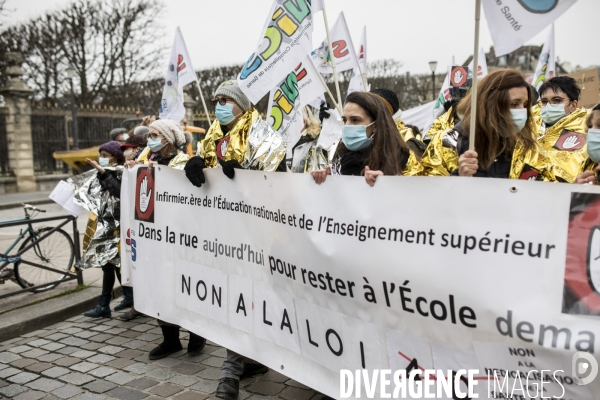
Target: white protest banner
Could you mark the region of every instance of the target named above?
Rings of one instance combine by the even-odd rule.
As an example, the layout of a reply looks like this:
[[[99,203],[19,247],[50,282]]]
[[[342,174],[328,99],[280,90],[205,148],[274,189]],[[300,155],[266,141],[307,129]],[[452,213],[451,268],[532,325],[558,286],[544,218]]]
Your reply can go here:
[[[347,93],[349,94],[355,91],[366,91],[370,90],[368,83],[366,89],[364,83],[367,82],[368,69],[367,56],[367,39],[366,26],[364,26],[361,37],[360,47],[358,53],[358,63],[360,66],[360,71],[358,68],[354,68],[352,76],[350,80]],[[362,76],[360,75],[362,70]]]
[[[320,46],[316,49],[312,51],[311,55],[318,72],[325,74],[333,74],[333,69],[331,63],[331,56],[335,57],[336,69],[338,73],[358,67],[358,59],[352,43],[352,39],[345,19],[344,13],[340,12],[339,16],[330,31],[332,50],[329,49],[328,40],[326,37]]]
[[[434,102],[431,102],[403,111],[402,116],[403,123],[417,126],[422,132],[425,128],[431,115],[431,111],[436,103]]]
[[[556,59],[555,50],[555,43],[554,24],[552,24],[545,42],[531,83],[538,90],[545,81],[555,76],[556,72],[555,57]]]
[[[183,87],[192,82],[196,81],[197,77],[187,50],[180,28],[177,27],[167,70],[165,77],[165,84],[160,105],[160,118],[172,120],[179,123],[185,117],[185,108],[183,102]]]
[[[285,78],[312,49],[313,15],[322,9],[322,1],[298,0],[294,1],[284,0],[274,0],[263,29],[263,32],[255,50],[251,55],[237,78],[239,86],[253,104],[257,103],[262,97]]]
[[[343,124],[342,119],[339,113],[336,109],[329,109],[328,112],[330,114],[329,118],[326,118],[323,120],[321,132],[318,139],[317,145],[322,147],[324,149],[329,149],[333,144],[337,142],[341,139],[342,133]]]
[[[364,370],[372,377],[376,370],[389,368],[401,372],[428,369],[470,370],[469,387],[482,398],[488,398],[488,384],[497,398],[552,397],[564,399],[600,399],[600,378],[584,386],[584,358],[589,372],[599,360],[600,308],[600,188],[586,185],[562,185],[539,182],[491,179],[432,177],[379,177],[375,186],[369,188],[362,177],[331,176],[320,186],[308,175],[237,170],[233,181],[214,169],[205,170],[207,185],[193,187],[181,171],[157,165],[150,174],[144,167],[124,171],[137,183],[130,208],[134,218],[121,222],[122,231],[129,229],[135,241],[134,282],[136,308],[145,314],[174,323],[266,365],[291,378],[337,399],[349,391],[340,384],[340,370]],[[398,198],[407,194],[422,207],[398,207]],[[375,398],[384,398],[378,383]],[[440,201],[440,193],[454,201]],[[354,391],[347,398],[359,398]]]
[[[553,22],[578,0],[482,0],[482,5],[494,45],[496,56],[501,56],[509,53],[517,49]]]
[[[430,115],[428,120],[426,124],[425,133],[433,123],[437,117],[441,115],[445,112],[444,107],[444,103],[451,99],[449,88],[450,90],[450,74],[451,66],[455,65],[455,58],[456,57],[452,56],[451,63],[447,67],[447,73],[442,84],[439,95],[436,99]]]
[[[129,228],[120,230],[121,273],[121,285],[133,287],[132,261],[136,260],[135,250],[136,244],[135,239],[131,237],[131,232]],[[121,214],[121,221],[129,221],[133,219],[132,210],[128,205],[133,204],[133,195],[135,192],[135,180],[132,174],[125,172],[129,169],[125,169],[122,175],[120,200],[121,204],[120,212]]]

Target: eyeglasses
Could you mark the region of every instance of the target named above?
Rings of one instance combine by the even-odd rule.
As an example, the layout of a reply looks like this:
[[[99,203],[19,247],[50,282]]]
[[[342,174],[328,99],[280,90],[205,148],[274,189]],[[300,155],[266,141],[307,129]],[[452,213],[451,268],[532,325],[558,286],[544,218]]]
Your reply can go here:
[[[541,106],[546,106],[548,103],[552,105],[557,105],[562,103],[562,101],[566,99],[566,98],[558,96],[555,97],[554,97],[549,100],[545,99],[541,99],[540,102],[543,105]],[[572,101],[567,104],[567,105],[571,103]]]
[[[211,100],[210,102],[214,108],[215,106],[216,108],[217,103],[223,106],[229,101],[229,99],[225,97],[219,97],[221,98],[216,98]]]

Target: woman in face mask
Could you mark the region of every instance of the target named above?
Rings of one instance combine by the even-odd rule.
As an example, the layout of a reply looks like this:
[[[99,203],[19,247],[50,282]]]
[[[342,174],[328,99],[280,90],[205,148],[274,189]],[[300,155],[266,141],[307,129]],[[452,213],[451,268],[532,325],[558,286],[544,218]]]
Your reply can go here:
[[[97,170],[97,177],[102,188],[110,193],[114,198],[119,199],[120,195],[122,168],[125,159],[121,149],[121,143],[117,141],[111,141],[100,146],[99,153],[98,162],[90,159],[86,159],[87,163]],[[111,312],[109,305],[112,295],[112,291],[115,281],[115,275],[120,283],[121,277],[119,269],[109,262],[102,266],[103,275],[102,292],[97,307],[83,315],[92,318],[111,317]],[[113,309],[116,311],[122,310],[133,305],[133,291],[131,287],[123,287],[124,299]],[[115,219],[119,218],[118,212],[119,208],[115,206]]]
[[[174,168],[183,169],[190,158],[183,150],[187,144],[191,142],[191,136],[188,132],[184,132],[182,128],[174,121],[161,119],[154,122],[149,126],[149,132],[147,142],[147,146],[142,152],[138,158],[138,163],[148,164],[151,168],[155,164],[165,165]],[[136,164],[128,162],[128,167]]]
[[[342,175],[364,175],[367,183],[373,187],[378,176],[387,175],[404,175],[408,170],[407,166],[416,162],[414,156],[400,136],[393,120],[383,101],[375,94],[363,92],[353,92],[347,98],[343,111],[343,117],[342,139],[337,148],[334,157],[334,169]],[[327,175],[331,175],[331,167],[324,170],[315,171],[311,173],[316,183],[321,185],[326,179]]]
[[[591,111],[586,120],[586,124],[588,128],[587,133],[587,151],[589,158],[586,163],[584,172],[578,176],[575,182],[576,183],[598,184],[598,174],[600,171],[600,150],[600,104],[597,104]]]
[[[478,90],[477,112],[475,130],[475,151],[469,151],[469,133],[471,129],[471,99],[470,95],[460,102],[456,111],[464,115],[462,122],[462,129],[457,135],[458,167],[451,175],[537,180],[554,180],[549,160],[542,155],[536,141],[536,133],[530,108],[530,89],[520,71],[505,69],[494,71],[481,80]]]
[[[133,161],[137,159],[137,158],[147,145],[147,141],[144,135],[131,135],[121,146],[121,150],[123,153],[126,161]]]

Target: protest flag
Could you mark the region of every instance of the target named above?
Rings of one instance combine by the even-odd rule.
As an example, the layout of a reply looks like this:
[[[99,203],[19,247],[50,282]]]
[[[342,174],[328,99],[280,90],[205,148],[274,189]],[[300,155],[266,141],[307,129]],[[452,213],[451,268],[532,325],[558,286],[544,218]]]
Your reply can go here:
[[[556,72],[555,57],[555,41],[554,24],[552,24],[542,49],[532,81],[532,85],[538,90],[543,83],[554,76]]]
[[[197,79],[187,48],[179,27],[176,28],[174,41],[165,78],[165,83],[160,105],[160,111],[159,115],[161,119],[167,119],[175,121],[178,123],[185,117],[185,108],[183,102],[183,87]]]
[[[300,0],[294,1],[274,0],[269,13],[259,40],[254,51],[247,61],[237,78],[239,86],[246,96],[255,104],[267,93],[284,79],[304,58],[311,51],[312,45],[313,17],[316,12],[320,11],[323,5],[321,1]]]
[[[496,56],[505,55],[517,49],[553,22],[578,0],[483,0],[483,7],[495,48]]]
[[[358,65],[360,66],[360,70],[358,67],[354,68],[352,76],[350,80],[347,93],[349,94],[355,91],[362,91],[360,90],[368,91],[369,87],[367,81],[368,66],[367,61],[367,40],[366,25],[363,28],[359,50],[357,55],[358,59]]]

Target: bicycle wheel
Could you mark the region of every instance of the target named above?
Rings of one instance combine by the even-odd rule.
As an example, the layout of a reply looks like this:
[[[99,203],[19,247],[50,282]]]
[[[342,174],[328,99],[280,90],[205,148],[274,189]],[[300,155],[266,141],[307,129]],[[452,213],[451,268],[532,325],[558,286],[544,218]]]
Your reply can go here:
[[[21,262],[15,264],[14,271],[16,280],[21,287],[27,288],[65,279],[73,264],[74,260],[74,245],[72,239],[66,232],[61,229],[57,229],[45,239],[33,246],[21,255]],[[65,272],[61,273],[47,270],[23,263],[23,261],[27,261],[37,264]],[[40,287],[32,292],[42,292],[56,287],[59,283],[55,283]],[[36,237],[40,237],[53,229],[49,227],[45,227],[36,231]],[[20,247],[20,250],[31,244],[33,237],[29,236]]]

